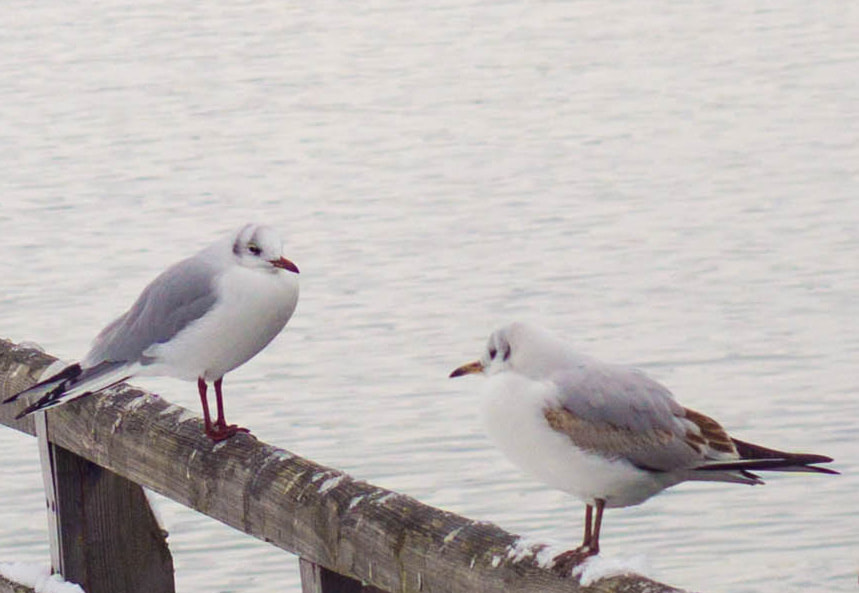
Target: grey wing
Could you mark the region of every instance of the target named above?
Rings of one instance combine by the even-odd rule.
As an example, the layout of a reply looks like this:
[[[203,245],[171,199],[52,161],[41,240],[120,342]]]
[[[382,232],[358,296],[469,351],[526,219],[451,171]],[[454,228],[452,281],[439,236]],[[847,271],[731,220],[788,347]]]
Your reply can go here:
[[[151,345],[168,341],[191,323],[209,311],[217,300],[216,286],[217,270],[205,261],[198,258],[189,258],[170,267],[152,281],[143,291],[130,309],[103,329],[95,339],[91,349],[82,362],[85,367],[92,366],[104,361],[135,361],[147,364],[143,352]]]
[[[546,410],[546,419],[554,429],[567,434],[576,445],[610,458],[624,458],[638,467],[658,471],[669,471],[694,467],[709,459],[730,455],[730,451],[718,452],[709,438],[729,438],[715,421],[685,408],[676,402],[666,388],[636,369],[594,362],[558,374],[552,378],[561,394],[561,409]]]

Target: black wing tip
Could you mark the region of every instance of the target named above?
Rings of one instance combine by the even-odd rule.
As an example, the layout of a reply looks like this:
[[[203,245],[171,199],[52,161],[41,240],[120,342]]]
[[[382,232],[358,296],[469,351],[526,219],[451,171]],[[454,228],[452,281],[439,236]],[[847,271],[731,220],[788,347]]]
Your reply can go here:
[[[768,455],[760,457],[754,455],[754,458],[761,458],[765,459],[769,458],[780,459],[789,459],[803,465],[825,463],[830,463],[834,461],[833,458],[825,455],[806,453],[776,452],[781,454],[772,456]]]
[[[63,388],[57,388],[27,407],[16,415],[14,419],[18,420],[32,413],[52,408],[67,402],[72,401],[91,394],[92,392],[87,391],[70,399],[62,399],[65,392]]]
[[[56,398],[56,394],[52,392],[29,405],[16,415],[14,419],[19,420],[32,413],[48,407],[52,407]]]
[[[23,392],[19,392],[17,393],[12,395],[3,400],[3,404],[15,402]]]
[[[810,471],[818,471],[822,473],[839,473],[825,468],[812,467],[815,465],[834,462],[833,458],[825,455],[804,453],[792,453],[768,448],[734,438],[731,438],[741,458],[745,460],[759,460],[763,462],[769,460],[774,462],[773,469],[790,465],[806,467]]]
[[[73,380],[82,374],[82,368],[80,363],[75,363],[65,367],[58,372],[5,399],[2,403],[10,403],[16,401],[20,396],[25,395],[44,386],[49,384],[66,380]]]
[[[831,475],[841,475],[841,472],[828,468],[820,467],[813,465],[806,465],[805,468],[816,473],[821,473]]]
[[[695,469],[707,471],[738,471],[758,478],[748,470],[760,471],[771,471],[817,473],[836,475],[841,475],[838,471],[815,465],[817,463],[823,463],[823,461],[809,461],[792,457],[783,458],[745,459],[734,461],[712,462]],[[830,459],[822,456],[813,456],[817,458]]]
[[[2,401],[2,403],[11,403],[28,394],[48,385],[58,384],[46,394],[35,402],[29,405],[14,417],[17,421],[31,413],[52,405],[55,400],[65,391],[69,381],[72,381],[81,375],[82,369],[80,363],[75,363],[65,367],[58,372],[26,389],[15,394]]]

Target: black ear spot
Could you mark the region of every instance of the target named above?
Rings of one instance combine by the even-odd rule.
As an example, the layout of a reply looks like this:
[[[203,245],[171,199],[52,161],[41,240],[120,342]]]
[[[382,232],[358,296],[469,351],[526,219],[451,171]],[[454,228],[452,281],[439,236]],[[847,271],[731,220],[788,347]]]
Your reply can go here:
[[[494,360],[497,354],[497,350],[493,347],[494,348],[490,348],[489,351],[490,359],[492,359]]]
[[[509,358],[511,354],[511,350],[509,346],[510,345],[507,345],[504,350],[503,355],[503,361],[507,361]]]

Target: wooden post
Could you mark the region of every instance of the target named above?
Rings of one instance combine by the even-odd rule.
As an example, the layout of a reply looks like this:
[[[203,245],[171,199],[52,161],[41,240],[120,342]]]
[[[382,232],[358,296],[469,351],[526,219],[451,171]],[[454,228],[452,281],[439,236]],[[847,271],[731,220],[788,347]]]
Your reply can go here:
[[[46,414],[35,414],[35,428],[37,439],[47,508],[48,534],[50,546],[52,573],[65,574],[61,552],[61,544],[60,539],[61,533],[58,521],[58,512],[56,496],[56,487],[53,458],[54,446],[48,441],[47,432]]]
[[[384,593],[383,591],[370,585],[365,585],[359,580],[337,573],[303,558],[299,558],[299,563],[302,588],[301,593]]]
[[[138,485],[50,442],[45,412],[39,413],[36,424],[47,501],[52,565],[53,571],[62,574],[65,580],[79,584],[89,593],[175,593],[172,558],[166,543],[166,534],[157,523],[142,488]]]

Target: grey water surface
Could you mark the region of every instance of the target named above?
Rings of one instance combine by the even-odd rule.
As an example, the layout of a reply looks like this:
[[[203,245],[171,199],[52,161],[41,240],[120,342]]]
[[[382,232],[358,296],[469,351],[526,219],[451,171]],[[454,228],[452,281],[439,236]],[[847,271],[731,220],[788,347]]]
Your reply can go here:
[[[451,369],[478,356],[491,329],[513,320],[530,320],[566,333],[585,353],[640,366],[672,389],[683,404],[716,417],[739,438],[775,447],[830,454],[842,476],[775,475],[762,487],[686,483],[634,508],[609,511],[603,531],[603,555],[649,564],[649,575],[678,586],[709,592],[856,591],[859,568],[859,304],[859,35],[859,5],[853,2],[460,2],[104,1],[10,1],[0,7],[0,337],[35,342],[68,361],[83,355],[97,331],[126,308],[155,273],[248,220],[265,221],[283,232],[287,255],[302,268],[300,304],[284,335],[225,381],[227,415],[260,438],[364,479],[564,549],[580,540],[582,505],[521,475],[489,445],[477,421],[479,377],[448,381]],[[293,557],[168,501],[161,501],[181,590],[253,593],[300,590]],[[0,429],[0,561],[49,562],[37,450],[33,439]],[[197,411],[194,384],[149,377],[136,383]]]

